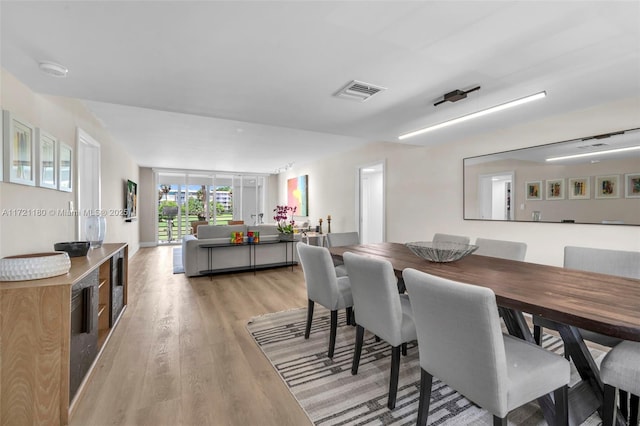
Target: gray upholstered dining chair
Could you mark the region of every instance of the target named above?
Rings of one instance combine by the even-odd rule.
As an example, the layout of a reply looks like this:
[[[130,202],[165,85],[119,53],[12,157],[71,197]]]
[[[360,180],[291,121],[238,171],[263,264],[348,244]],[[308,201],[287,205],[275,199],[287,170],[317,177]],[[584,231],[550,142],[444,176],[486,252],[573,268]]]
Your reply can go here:
[[[638,425],[638,413],[640,402],[638,395],[640,395],[640,342],[624,341],[615,347],[606,355],[601,364],[601,378],[604,384],[603,419],[603,426],[610,426],[614,424],[615,409],[616,401],[616,389],[623,390],[632,394],[631,401],[631,412],[629,421],[629,425]]]
[[[357,324],[355,348],[351,372],[354,376],[358,370],[363,343],[365,329],[372,333],[392,346],[391,369],[387,407],[392,410],[395,406],[399,374],[401,349],[406,355],[406,343],[416,339],[416,332],[411,313],[411,306],[408,296],[398,294],[397,282],[392,265],[385,260],[371,258],[346,252],[344,258],[351,283],[354,302],[355,319]]]
[[[327,248],[307,245],[303,243],[297,243],[297,249],[299,258],[301,262],[306,284],[308,297],[308,308],[305,332],[305,339],[309,339],[314,308],[316,302],[330,310],[330,337],[328,357],[333,358],[337,329],[337,320],[338,310],[342,309],[346,310],[347,325],[351,323],[353,300],[349,278],[336,276],[331,256]]]
[[[469,244],[470,238],[466,236],[451,235],[449,234],[435,233],[433,237],[432,242],[451,242],[461,244]]]
[[[334,247],[341,246],[356,245],[360,244],[359,234],[355,231],[351,232],[333,233],[326,234],[327,245],[329,248]],[[337,276],[347,276],[347,272],[343,262],[334,259],[335,271]]]
[[[472,254],[520,261],[524,261],[526,253],[527,247],[526,243],[491,239],[477,238],[475,244],[479,248]]]
[[[567,268],[632,278],[640,279],[640,252],[570,246],[566,246],[564,250],[564,267]],[[622,341],[617,338],[593,332],[588,330],[579,329],[583,339],[592,341],[604,346],[613,347]],[[535,341],[540,344],[544,327],[555,329],[554,323],[547,320],[542,317],[533,316]]]
[[[418,425],[427,425],[433,377],[436,377],[493,415],[495,425],[507,425],[507,416],[510,411],[526,403],[554,391],[556,425],[566,425],[568,421],[567,395],[570,376],[570,365],[566,360],[533,344],[502,333],[498,313],[495,295],[491,289],[448,280],[409,268],[404,270],[403,275],[412,304],[418,340],[421,372]]]

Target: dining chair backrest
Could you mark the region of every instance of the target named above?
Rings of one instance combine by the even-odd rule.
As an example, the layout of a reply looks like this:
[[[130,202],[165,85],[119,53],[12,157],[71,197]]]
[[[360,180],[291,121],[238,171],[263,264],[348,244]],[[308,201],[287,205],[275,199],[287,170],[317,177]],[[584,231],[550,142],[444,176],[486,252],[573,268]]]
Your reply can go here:
[[[327,243],[328,247],[332,247],[354,245],[359,245],[359,236],[358,232],[353,232],[331,233],[326,234]]]
[[[371,258],[346,252],[343,257],[351,284],[355,314],[357,324],[370,331],[393,346],[397,346],[404,343],[401,339],[402,310],[396,279],[392,265],[386,260]]]
[[[519,261],[524,261],[526,253],[527,247],[526,243],[491,239],[477,238],[475,244],[479,247],[473,254]]]
[[[451,242],[461,244],[469,244],[470,238],[466,236],[451,235],[449,234],[435,233],[432,240],[434,242]]]
[[[307,288],[308,298],[313,301],[317,302],[331,310],[338,309],[339,292],[338,288],[337,279],[331,256],[327,248],[310,245],[298,242],[297,247],[298,255],[301,263]]]
[[[507,413],[507,373],[506,354],[495,295],[491,289],[462,283],[430,275],[407,267],[402,273],[413,308],[413,314],[418,338],[420,366],[435,377],[442,378],[447,384],[492,413]]]
[[[569,268],[630,278],[640,279],[640,252],[593,248],[572,246],[566,246],[564,250],[564,267]]]

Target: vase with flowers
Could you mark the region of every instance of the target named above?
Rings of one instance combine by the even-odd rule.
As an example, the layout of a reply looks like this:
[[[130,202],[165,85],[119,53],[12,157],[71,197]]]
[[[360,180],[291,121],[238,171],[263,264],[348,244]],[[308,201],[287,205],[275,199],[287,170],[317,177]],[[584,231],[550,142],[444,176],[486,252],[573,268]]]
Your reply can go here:
[[[280,234],[280,240],[285,241],[294,241],[294,229],[295,221],[293,217],[298,207],[282,206],[277,206],[274,210],[275,213],[274,218],[278,230]]]

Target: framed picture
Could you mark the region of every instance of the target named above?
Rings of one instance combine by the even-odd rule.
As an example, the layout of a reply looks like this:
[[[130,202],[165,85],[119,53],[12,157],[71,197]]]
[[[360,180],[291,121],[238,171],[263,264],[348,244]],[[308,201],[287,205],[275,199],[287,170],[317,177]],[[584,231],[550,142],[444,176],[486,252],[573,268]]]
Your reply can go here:
[[[598,199],[619,198],[619,175],[610,175],[608,176],[596,176],[595,181],[595,198]]]
[[[9,112],[10,111],[3,111],[4,169],[4,179],[8,182],[34,186],[35,185],[36,165],[35,128],[27,122],[18,118]]]
[[[640,173],[634,173],[630,174],[625,174],[625,198],[640,198]]]
[[[68,192],[72,192],[73,164],[73,151],[72,147],[62,142],[59,142],[58,161],[58,190]]]
[[[554,179],[550,180],[546,180],[546,200],[561,200],[565,198],[565,190],[564,179]]]
[[[525,183],[525,188],[526,200],[542,200],[542,181],[530,181]]]
[[[296,207],[296,215],[301,216],[308,216],[308,174],[294,178],[288,179],[287,182],[288,206],[292,207]]]
[[[577,200],[582,199],[590,199],[590,177],[581,177],[579,178],[568,178],[568,198]]]
[[[57,169],[58,165],[56,160],[57,158],[57,141],[54,137],[38,128],[36,128],[36,132],[38,144],[38,166],[36,175],[37,179],[37,185],[46,188],[57,189]]]

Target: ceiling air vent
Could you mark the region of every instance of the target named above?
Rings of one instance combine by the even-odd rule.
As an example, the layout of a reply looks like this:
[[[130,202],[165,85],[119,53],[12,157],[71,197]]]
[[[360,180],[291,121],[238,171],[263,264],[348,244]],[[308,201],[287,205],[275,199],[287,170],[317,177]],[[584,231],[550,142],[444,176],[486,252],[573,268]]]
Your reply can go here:
[[[386,89],[386,88],[359,81],[353,80],[333,95],[340,98],[358,101],[363,102],[367,100],[374,95]]]

